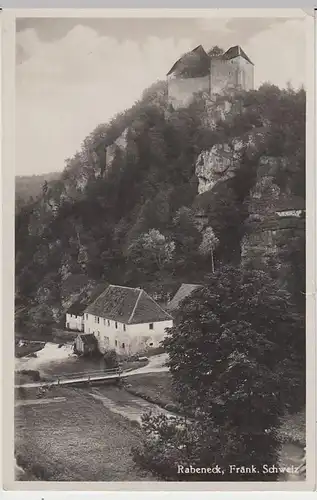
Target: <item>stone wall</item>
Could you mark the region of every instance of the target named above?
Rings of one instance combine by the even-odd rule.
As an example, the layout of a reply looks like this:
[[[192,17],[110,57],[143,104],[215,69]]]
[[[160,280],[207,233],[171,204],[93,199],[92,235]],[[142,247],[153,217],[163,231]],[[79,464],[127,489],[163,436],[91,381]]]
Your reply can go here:
[[[209,88],[210,84],[209,75],[203,77],[191,78],[177,78],[172,75],[171,77],[168,77],[168,103],[173,106],[174,109],[184,106],[188,106],[194,98],[195,93],[204,92],[209,92]]]

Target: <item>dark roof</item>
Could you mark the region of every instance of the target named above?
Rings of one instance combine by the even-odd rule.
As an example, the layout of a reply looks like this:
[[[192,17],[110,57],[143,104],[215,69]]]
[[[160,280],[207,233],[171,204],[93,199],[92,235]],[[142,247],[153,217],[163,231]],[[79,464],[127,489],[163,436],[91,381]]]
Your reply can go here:
[[[191,51],[188,52],[180,57],[174,64],[167,74],[167,76],[174,72],[174,71],[180,63],[186,63],[186,59],[191,55],[198,55],[200,59],[202,62],[209,61],[210,57],[206,52],[202,46],[203,45],[199,45]]]
[[[171,320],[172,316],[162,309],[144,290],[122,286],[110,285],[95,301],[86,308],[85,313],[86,313],[127,324],[132,324],[147,323]]]
[[[182,284],[178,291],[176,293],[172,300],[170,301],[168,305],[168,309],[172,311],[173,310],[177,309],[182,301],[187,297],[195,290],[203,286],[204,285],[194,284]]]
[[[95,334],[79,334],[79,336],[83,342],[84,344],[89,345],[96,345],[97,343],[97,341],[94,335]]]
[[[69,309],[67,311],[68,314],[73,314],[77,316],[79,316],[83,315],[83,313],[87,306],[87,303],[75,302],[75,303],[71,305]]]
[[[186,64],[186,59],[192,55],[198,55],[199,57],[197,64],[196,71],[200,71],[204,73],[206,70],[206,64],[212,59],[229,60],[239,56],[243,57],[246,60],[253,65],[253,63],[239,45],[233,46],[228,49],[224,54],[220,54],[216,56],[210,55],[205,51],[201,44],[191,51],[188,52],[180,57],[174,64],[167,74],[167,76],[174,72],[180,64]],[[186,72],[186,68],[184,68],[182,72]],[[208,63],[208,70],[210,69]]]
[[[247,60],[247,61],[253,65],[255,65],[253,63],[242,49],[240,46],[236,45],[236,46],[231,47],[223,54],[222,58],[227,59],[229,60],[234,58],[240,56]]]

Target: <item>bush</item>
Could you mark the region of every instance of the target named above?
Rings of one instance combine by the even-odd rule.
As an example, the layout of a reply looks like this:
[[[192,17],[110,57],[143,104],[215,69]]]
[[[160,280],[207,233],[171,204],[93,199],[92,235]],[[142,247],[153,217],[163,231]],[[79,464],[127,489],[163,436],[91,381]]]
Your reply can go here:
[[[108,369],[114,368],[118,368],[119,366],[118,358],[117,354],[115,350],[109,350],[105,352],[104,357],[105,367]]]

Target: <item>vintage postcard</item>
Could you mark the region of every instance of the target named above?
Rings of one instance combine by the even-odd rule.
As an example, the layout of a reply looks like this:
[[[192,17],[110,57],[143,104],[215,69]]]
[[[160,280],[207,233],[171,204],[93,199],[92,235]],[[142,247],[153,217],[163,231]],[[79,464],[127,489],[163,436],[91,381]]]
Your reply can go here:
[[[160,489],[250,489],[312,489],[315,478],[315,421],[314,308],[315,277],[314,204],[314,16],[300,9],[258,10],[191,10],[13,11],[3,15],[3,71],[4,281],[4,414],[6,457],[4,475],[7,489],[23,490]]]

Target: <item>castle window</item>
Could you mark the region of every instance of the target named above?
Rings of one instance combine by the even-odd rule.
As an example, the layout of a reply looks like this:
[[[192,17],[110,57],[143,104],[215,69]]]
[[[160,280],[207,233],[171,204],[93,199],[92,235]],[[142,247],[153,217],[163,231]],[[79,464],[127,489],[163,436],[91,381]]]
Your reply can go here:
[[[149,329],[152,330],[154,329],[154,324],[152,323],[149,324]]]

